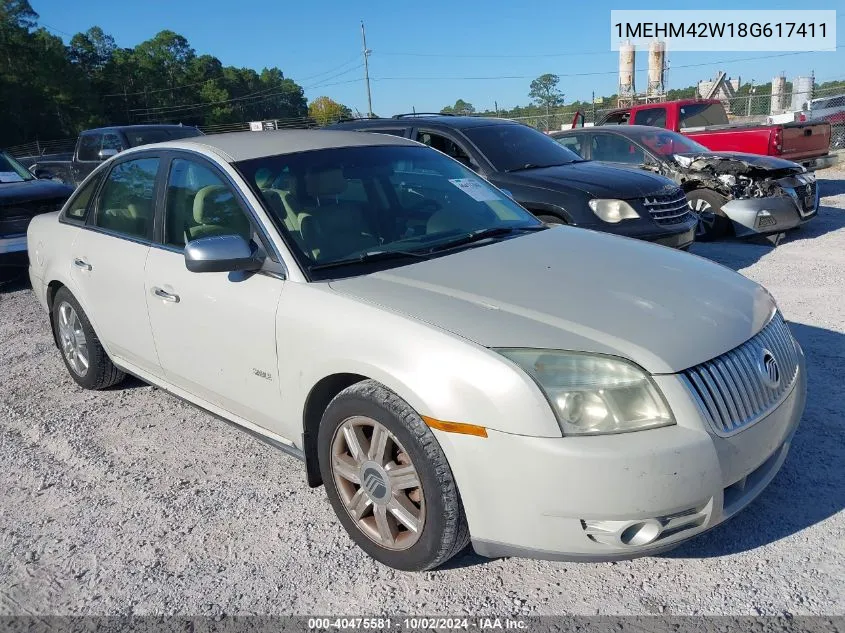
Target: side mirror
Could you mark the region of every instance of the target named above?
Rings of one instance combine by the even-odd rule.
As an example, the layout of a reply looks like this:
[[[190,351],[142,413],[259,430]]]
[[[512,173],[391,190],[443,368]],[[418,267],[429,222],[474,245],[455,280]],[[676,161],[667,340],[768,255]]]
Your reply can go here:
[[[33,175],[38,179],[42,179],[51,180],[55,178],[55,175],[49,170],[45,168],[38,168],[33,171]]]
[[[118,154],[119,150],[111,148],[106,149],[101,149],[98,153],[98,159],[104,161]]]
[[[184,254],[186,267],[189,271],[198,273],[213,272],[254,271],[260,269],[265,258],[255,245],[238,235],[225,235],[202,238],[188,242],[185,247]]]

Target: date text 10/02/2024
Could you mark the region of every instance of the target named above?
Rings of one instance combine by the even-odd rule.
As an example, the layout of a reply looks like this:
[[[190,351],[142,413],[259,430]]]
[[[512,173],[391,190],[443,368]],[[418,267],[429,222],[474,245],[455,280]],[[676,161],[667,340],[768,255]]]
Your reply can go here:
[[[528,628],[524,620],[508,618],[489,617],[471,618],[435,618],[419,617],[389,618],[313,618],[309,619],[307,625],[309,630],[353,629],[376,630],[467,630],[471,629],[486,630],[524,630]]]

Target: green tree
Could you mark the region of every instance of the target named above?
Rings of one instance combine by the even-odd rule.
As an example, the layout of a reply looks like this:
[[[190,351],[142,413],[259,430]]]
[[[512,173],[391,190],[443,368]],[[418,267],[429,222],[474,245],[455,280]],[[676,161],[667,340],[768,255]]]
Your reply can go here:
[[[453,106],[446,106],[439,111],[443,114],[472,115],[476,112],[475,108],[471,103],[467,102],[462,99],[458,99]]]
[[[326,96],[321,96],[314,100],[308,107],[308,115],[320,126],[327,125],[336,122],[342,118],[351,116],[351,110],[346,106],[333,100]]]
[[[558,86],[560,79],[557,75],[548,73],[542,75],[531,82],[530,86],[529,97],[538,105],[545,109],[547,119],[546,124],[547,131],[551,124],[550,112],[551,108],[562,106],[564,102],[564,94],[558,90]]]

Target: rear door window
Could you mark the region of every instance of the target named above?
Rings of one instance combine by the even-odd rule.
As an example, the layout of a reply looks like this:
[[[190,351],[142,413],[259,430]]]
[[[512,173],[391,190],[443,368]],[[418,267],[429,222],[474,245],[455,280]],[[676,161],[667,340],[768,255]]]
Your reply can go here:
[[[151,237],[155,207],[154,200],[155,183],[160,160],[156,158],[140,158],[119,163],[112,168],[103,186],[100,194],[95,225],[122,236],[139,239],[147,239]]]
[[[89,133],[80,136],[77,157],[78,161],[84,161],[91,162],[99,160],[99,152],[102,146],[103,135],[99,133]]]
[[[660,127],[665,128],[666,126],[666,109],[662,107],[657,107],[655,108],[646,108],[637,111],[634,116],[634,124],[639,125]]]
[[[84,186],[77,191],[68,204],[65,216],[68,220],[84,221],[93,195],[97,188],[101,179],[99,177],[95,177]]]
[[[640,147],[631,141],[621,136],[614,134],[605,134],[597,133],[593,135],[591,143],[591,156],[592,160],[617,163],[641,165],[645,162],[645,153]]]
[[[728,123],[727,116],[723,106],[719,103],[702,103],[700,104],[691,104],[681,107],[679,112],[680,116],[680,128],[691,128],[715,125],[724,125]]]

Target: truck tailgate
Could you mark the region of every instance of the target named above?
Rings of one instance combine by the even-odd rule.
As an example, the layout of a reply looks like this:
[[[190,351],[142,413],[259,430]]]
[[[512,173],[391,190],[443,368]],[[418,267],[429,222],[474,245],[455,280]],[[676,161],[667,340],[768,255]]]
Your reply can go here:
[[[783,124],[781,157],[788,160],[798,161],[802,159],[823,156],[829,152],[831,132],[830,124],[826,122],[796,122]]]

